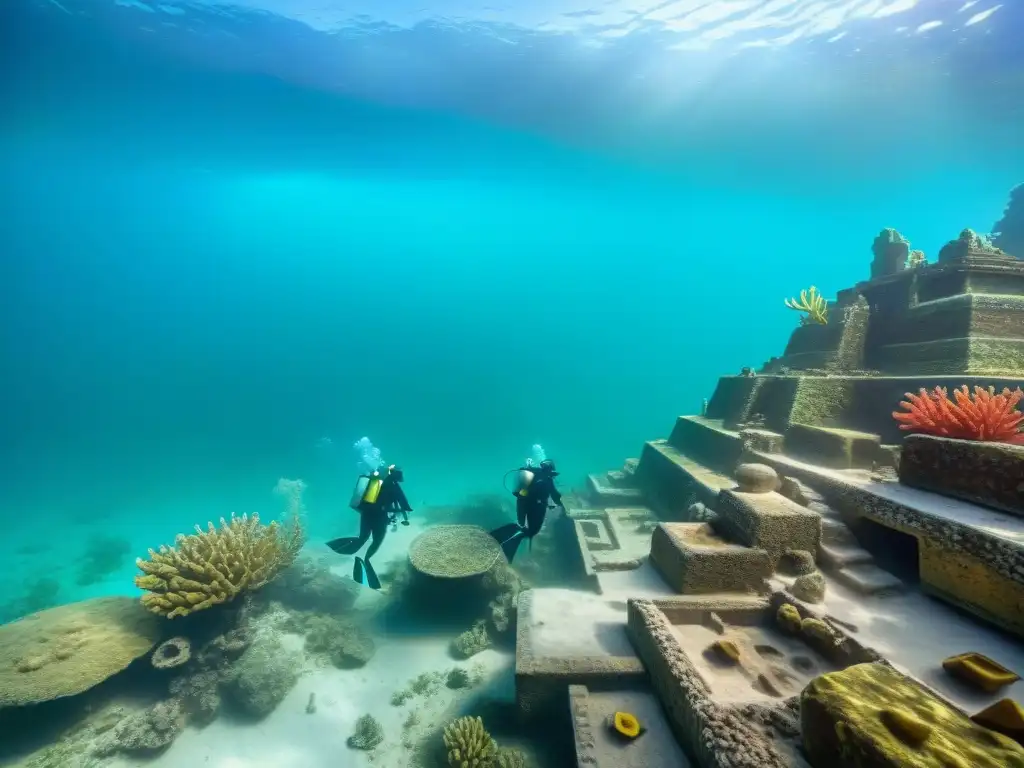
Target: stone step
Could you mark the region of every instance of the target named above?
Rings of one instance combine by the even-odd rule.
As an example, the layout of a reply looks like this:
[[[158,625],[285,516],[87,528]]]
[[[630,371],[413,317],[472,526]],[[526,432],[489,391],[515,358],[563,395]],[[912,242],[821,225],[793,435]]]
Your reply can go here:
[[[588,495],[596,502],[607,505],[626,506],[640,503],[642,499],[642,492],[636,487],[618,487],[612,486],[604,475],[598,474],[589,474],[587,484]]]
[[[838,570],[861,564],[873,563],[873,557],[871,553],[854,543],[839,544],[822,542],[819,546],[818,555],[818,562],[827,570]]]
[[[856,538],[847,525],[838,519],[823,517],[821,521],[822,536],[821,540],[823,544],[838,545],[857,545]]]
[[[859,564],[845,567],[833,574],[836,579],[848,587],[862,594],[869,595],[898,592],[904,590],[904,583],[893,575],[872,564]]]

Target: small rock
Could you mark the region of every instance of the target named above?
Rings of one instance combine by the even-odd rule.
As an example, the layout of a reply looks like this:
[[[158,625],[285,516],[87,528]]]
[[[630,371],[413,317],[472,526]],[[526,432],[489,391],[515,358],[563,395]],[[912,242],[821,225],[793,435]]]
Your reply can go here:
[[[739,491],[746,493],[766,493],[774,491],[779,487],[779,477],[775,470],[768,465],[756,463],[739,464],[736,470],[735,475]]]
[[[803,506],[807,506],[811,500],[805,492],[802,484],[793,478],[789,477],[782,477],[780,482],[779,493],[794,502]]]
[[[791,594],[798,599],[810,603],[819,603],[823,601],[826,588],[826,584],[823,575],[819,572],[814,572],[797,577],[790,590]]]
[[[787,550],[781,557],[777,566],[777,570],[781,573],[788,575],[801,576],[815,572],[816,568],[815,558],[812,553],[805,550]]]

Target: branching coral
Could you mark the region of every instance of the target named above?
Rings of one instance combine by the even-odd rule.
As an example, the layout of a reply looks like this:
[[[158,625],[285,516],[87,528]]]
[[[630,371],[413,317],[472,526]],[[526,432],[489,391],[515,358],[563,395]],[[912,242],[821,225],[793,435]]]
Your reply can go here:
[[[486,768],[492,765],[497,749],[496,744],[484,727],[481,718],[463,717],[454,721],[444,729],[443,739],[448,752],[448,763],[453,768]]]
[[[956,402],[948,400],[946,388],[937,387],[930,392],[922,388],[918,395],[906,393],[907,400],[899,403],[906,411],[893,411],[893,417],[901,423],[899,429],[958,439],[1024,444],[1024,432],[1019,431],[1024,415],[1016,407],[1024,395],[1020,387],[1012,391],[1005,387],[999,395],[992,386],[987,389],[975,386],[973,394],[964,386],[953,391]]]
[[[152,612],[172,618],[233,600],[240,593],[262,587],[293,562],[304,541],[304,532],[298,516],[283,525],[275,521],[267,525],[261,524],[258,515],[233,517],[228,523],[221,517],[219,529],[210,522],[205,532],[197,524],[195,535],[178,535],[174,547],[161,546],[159,551],[149,550],[150,560],[137,559],[137,565],[143,573],[135,578],[135,585],[149,592],[142,597],[143,604]]]
[[[827,324],[828,312],[827,307],[828,303],[817,290],[814,285],[809,288],[801,291],[799,301],[792,299],[787,299],[783,302],[789,308],[797,311],[806,313],[801,320],[801,324],[819,324],[823,325]]]

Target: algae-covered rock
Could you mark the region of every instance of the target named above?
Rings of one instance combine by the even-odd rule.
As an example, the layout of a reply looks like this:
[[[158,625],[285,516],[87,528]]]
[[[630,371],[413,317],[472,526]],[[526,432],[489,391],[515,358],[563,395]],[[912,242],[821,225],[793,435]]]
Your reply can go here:
[[[801,729],[804,749],[812,765],[833,768],[937,768],[1024,768],[1024,748],[1009,738],[980,726],[946,704],[916,681],[881,663],[867,663],[819,676],[810,682],[800,696]]]
[[[152,756],[166,749],[183,730],[185,723],[185,716],[180,702],[175,698],[155,704],[151,709],[131,716],[120,722],[106,740],[97,750],[98,755],[111,755],[119,752],[143,756]]]
[[[347,739],[348,746],[354,749],[371,750],[383,742],[384,736],[382,727],[376,719],[367,714],[357,720],[354,734]]]
[[[800,600],[810,603],[821,603],[824,599],[826,588],[826,583],[823,575],[819,572],[814,572],[797,577],[789,591],[795,597]]]
[[[970,652],[946,658],[942,663],[943,670],[971,686],[986,693],[992,694],[1004,687],[1011,685],[1021,679],[1016,673],[984,655],[976,652]]]
[[[454,657],[460,659],[466,659],[492,646],[492,641],[487,629],[486,621],[478,621],[471,629],[462,633],[452,642],[451,651]]]
[[[776,622],[781,630],[790,634],[796,634],[800,632],[801,626],[801,617],[798,609],[793,605],[789,603],[784,603],[779,608],[776,614]]]
[[[787,550],[780,559],[777,568],[781,573],[799,576],[813,573],[816,569],[815,559],[813,554],[805,550]]]
[[[346,669],[364,666],[375,654],[376,646],[368,632],[351,621],[341,620],[323,616],[315,616],[309,621],[306,639],[306,650],[313,653],[321,653],[327,656],[336,667]]]
[[[298,680],[302,657],[297,653],[286,650],[278,638],[271,635],[264,635],[257,638],[232,668],[224,683],[224,693],[231,703],[247,714],[258,718],[268,715],[282,701]]]
[[[149,652],[160,638],[161,620],[145,611],[136,600],[126,597],[104,597],[52,608],[0,626],[0,707],[21,706],[77,694],[87,690],[127,667],[131,662]]]

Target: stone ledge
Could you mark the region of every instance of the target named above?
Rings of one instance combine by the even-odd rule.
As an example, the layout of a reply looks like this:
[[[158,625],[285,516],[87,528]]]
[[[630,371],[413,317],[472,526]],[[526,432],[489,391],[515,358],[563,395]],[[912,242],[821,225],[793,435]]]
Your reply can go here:
[[[1024,518],[1024,445],[960,440],[924,435],[909,435],[904,442],[899,465],[899,479],[905,485],[977,503],[1019,516]]]

